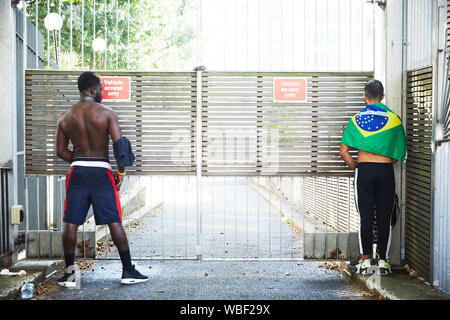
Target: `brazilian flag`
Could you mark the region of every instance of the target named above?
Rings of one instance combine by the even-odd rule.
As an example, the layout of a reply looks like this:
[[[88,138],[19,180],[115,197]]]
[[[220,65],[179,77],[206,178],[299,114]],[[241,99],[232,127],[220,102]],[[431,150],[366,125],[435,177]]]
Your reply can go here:
[[[381,103],[376,103],[367,106],[357,114],[350,119],[340,142],[354,148],[389,157],[403,162],[406,154],[406,142],[404,129],[400,117],[389,109],[387,106]]]

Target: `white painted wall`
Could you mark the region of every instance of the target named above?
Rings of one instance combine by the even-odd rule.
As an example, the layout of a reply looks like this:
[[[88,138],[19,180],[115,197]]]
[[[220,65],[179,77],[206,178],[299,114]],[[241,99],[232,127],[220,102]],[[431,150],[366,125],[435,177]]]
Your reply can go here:
[[[2,75],[0,78],[0,95],[1,99],[0,108],[0,137],[1,141],[0,146],[0,166],[5,165],[8,161],[12,160],[12,115],[12,92],[13,88],[11,84],[15,83],[12,66],[13,50],[13,41],[15,41],[15,34],[13,34],[13,10],[12,12],[10,1],[0,1],[0,58],[0,70],[2,70]]]

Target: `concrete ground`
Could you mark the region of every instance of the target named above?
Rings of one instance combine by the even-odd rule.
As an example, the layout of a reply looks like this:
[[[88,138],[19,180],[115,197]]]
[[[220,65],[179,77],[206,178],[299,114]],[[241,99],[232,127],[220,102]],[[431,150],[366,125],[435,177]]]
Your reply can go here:
[[[149,202],[164,203],[158,210],[144,215],[136,222],[134,227],[127,227],[131,253],[138,270],[150,277],[148,282],[131,286],[120,285],[121,264],[114,246],[105,260],[78,260],[77,264],[80,271],[80,287],[76,289],[60,288],[56,282],[62,271],[51,276],[37,288],[35,299],[68,300],[364,300],[381,298],[397,300],[450,299],[447,295],[441,293],[417,279],[399,271],[388,277],[355,276],[346,263],[287,260],[301,258],[303,253],[301,234],[291,223],[305,216],[275,197],[264,200],[254,188],[250,188],[247,179],[220,178],[210,179],[203,186],[201,226],[200,237],[196,237],[198,230],[195,195],[195,187],[192,182],[174,179],[156,181],[158,188],[150,188]],[[203,260],[188,260],[197,256],[197,243],[201,244]],[[16,298],[18,294],[17,288],[23,280],[16,278]],[[285,215],[280,214],[276,207],[282,207]],[[10,290],[7,299],[14,299]],[[0,284],[8,284],[3,278]],[[246,261],[232,259],[247,259]]]
[[[316,262],[274,261],[199,261],[177,260],[170,261],[154,260],[145,260],[135,261],[136,268],[151,278],[148,282],[134,285],[120,285],[121,269],[121,262],[116,260],[97,260],[85,270],[80,271],[80,289],[70,289],[58,287],[56,280],[59,275],[52,276],[44,285],[47,293],[40,295],[36,299],[75,300],[344,300],[375,299],[376,297],[368,291],[353,285],[349,278],[337,271],[326,268]]]

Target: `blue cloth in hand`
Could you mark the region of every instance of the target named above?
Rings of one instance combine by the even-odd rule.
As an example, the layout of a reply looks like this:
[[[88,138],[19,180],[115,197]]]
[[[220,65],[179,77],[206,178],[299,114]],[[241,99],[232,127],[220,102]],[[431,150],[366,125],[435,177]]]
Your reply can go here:
[[[114,156],[119,167],[125,167],[132,166],[135,159],[135,157],[132,151],[131,144],[129,140],[125,137],[120,138],[120,139],[113,143],[113,146]]]

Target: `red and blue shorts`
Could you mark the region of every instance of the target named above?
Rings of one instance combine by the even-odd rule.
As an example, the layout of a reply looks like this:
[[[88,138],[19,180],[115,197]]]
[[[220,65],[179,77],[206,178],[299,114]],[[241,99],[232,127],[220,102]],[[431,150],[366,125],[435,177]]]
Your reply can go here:
[[[74,158],[71,164],[71,168],[66,178],[66,197],[64,205],[64,212],[63,221],[69,223],[80,225],[84,224],[88,211],[92,204],[96,224],[99,225],[117,222],[122,222],[122,214],[119,193],[115,185],[115,180],[108,159],[98,158]]]

